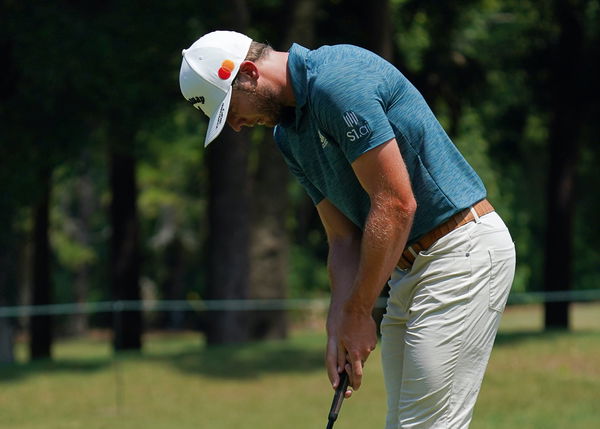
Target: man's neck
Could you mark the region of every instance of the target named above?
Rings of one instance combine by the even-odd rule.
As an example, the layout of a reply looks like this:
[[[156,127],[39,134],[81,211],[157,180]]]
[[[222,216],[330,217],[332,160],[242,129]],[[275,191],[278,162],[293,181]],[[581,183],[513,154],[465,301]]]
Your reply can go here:
[[[267,57],[262,60],[261,68],[262,70],[261,74],[271,83],[277,94],[282,105],[287,106],[296,106],[295,97],[287,65],[289,55],[287,52],[275,51],[271,51]]]

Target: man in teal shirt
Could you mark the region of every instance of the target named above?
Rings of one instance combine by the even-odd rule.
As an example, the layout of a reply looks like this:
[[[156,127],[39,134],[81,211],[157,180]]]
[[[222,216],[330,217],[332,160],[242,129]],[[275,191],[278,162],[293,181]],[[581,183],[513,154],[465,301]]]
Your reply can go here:
[[[288,52],[279,52],[235,32],[215,32],[205,35],[184,51],[179,83],[184,97],[210,117],[205,145],[210,143],[220,132],[226,121],[236,132],[243,126],[275,126],[275,140],[288,166],[315,203],[329,242],[328,266],[332,293],[327,325],[326,367],[333,387],[337,387],[340,372],[347,370],[354,390],[360,389],[365,361],[376,345],[376,329],[370,313],[384,285],[389,280],[390,294],[382,326],[382,357],[388,400],[387,428],[467,428],[513,278],[515,261],[514,246],[505,225],[489,203],[481,180],[453,145],[420,94],[395,67],[369,51],[351,45],[325,46],[313,51],[294,44]]]

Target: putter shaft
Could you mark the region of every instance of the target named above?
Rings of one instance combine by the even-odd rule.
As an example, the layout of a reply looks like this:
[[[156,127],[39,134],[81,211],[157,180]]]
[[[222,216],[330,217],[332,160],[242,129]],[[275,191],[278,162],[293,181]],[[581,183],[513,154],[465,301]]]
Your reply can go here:
[[[335,392],[330,411],[328,417],[328,422],[327,429],[332,429],[333,425],[337,418],[342,405],[343,400],[348,386],[349,380],[348,375],[345,371],[340,374],[340,380]]]

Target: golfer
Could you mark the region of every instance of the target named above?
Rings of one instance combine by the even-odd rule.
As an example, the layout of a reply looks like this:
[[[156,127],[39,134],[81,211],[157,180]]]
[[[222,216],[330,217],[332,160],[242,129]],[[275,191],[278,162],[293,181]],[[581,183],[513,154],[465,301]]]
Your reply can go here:
[[[183,96],[210,118],[205,146],[218,136],[226,122],[235,130],[256,125],[275,127],[274,138],[288,166],[313,200],[324,226],[329,246],[328,267],[332,291],[327,323],[326,371],[334,388],[338,385],[340,372],[347,369],[354,391],[362,385],[363,366],[376,345],[376,325],[370,314],[383,287],[389,280],[390,294],[382,326],[382,356],[388,404],[386,428],[467,428],[470,420],[514,274],[516,252],[507,228],[488,200],[483,183],[451,141],[418,91],[395,67],[373,53],[351,45],[325,46],[312,51],[294,43],[288,52],[278,52],[239,33],[220,31],[205,35],[184,52],[179,82]]]

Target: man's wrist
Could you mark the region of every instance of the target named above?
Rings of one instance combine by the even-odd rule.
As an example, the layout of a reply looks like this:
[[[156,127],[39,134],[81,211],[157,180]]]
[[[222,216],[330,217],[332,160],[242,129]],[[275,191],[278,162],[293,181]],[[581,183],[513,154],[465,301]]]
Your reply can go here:
[[[345,313],[349,314],[366,316],[370,316],[373,308],[373,304],[371,304],[365,299],[360,297],[356,297],[353,295],[348,299],[344,305],[343,310]]]
[[[336,334],[339,323],[340,314],[342,310],[339,306],[335,308],[330,308],[328,316],[326,322],[326,332],[328,336]]]

